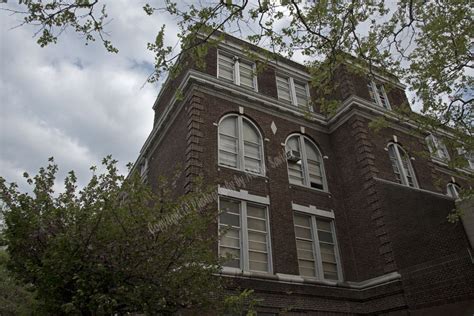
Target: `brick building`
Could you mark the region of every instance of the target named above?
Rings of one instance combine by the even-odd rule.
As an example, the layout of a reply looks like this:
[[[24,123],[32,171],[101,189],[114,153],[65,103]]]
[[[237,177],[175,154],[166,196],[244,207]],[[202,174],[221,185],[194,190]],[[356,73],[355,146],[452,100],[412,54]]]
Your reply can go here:
[[[195,176],[203,176],[207,183],[215,185],[219,198],[214,207],[221,211],[213,232],[218,234],[218,227],[226,227],[215,250],[221,255],[231,254],[221,274],[239,288],[252,288],[263,301],[260,307],[261,314],[275,315],[283,311],[290,315],[333,315],[374,314],[399,315],[472,315],[474,311],[474,258],[468,236],[470,227],[462,223],[450,224],[446,217],[453,208],[460,188],[470,186],[469,177],[473,169],[455,173],[447,167],[446,160],[458,153],[450,153],[442,143],[440,135],[416,135],[409,121],[400,122],[391,110],[402,107],[409,108],[403,85],[393,78],[378,76],[373,81],[342,68],[338,69],[336,97],[341,103],[336,113],[330,117],[323,115],[310,99],[318,92],[308,84],[310,77],[304,66],[283,58],[269,62],[262,70],[254,71],[260,60],[248,60],[242,48],[253,50],[258,57],[261,49],[227,35],[226,40],[208,51],[204,70],[189,64],[177,77],[166,81],[154,105],[154,128],[142,149],[136,165],[141,167],[152,187],[159,175],[170,176],[177,166],[183,169],[177,183],[181,195],[191,190]],[[390,125],[376,131],[368,124],[382,115]]]

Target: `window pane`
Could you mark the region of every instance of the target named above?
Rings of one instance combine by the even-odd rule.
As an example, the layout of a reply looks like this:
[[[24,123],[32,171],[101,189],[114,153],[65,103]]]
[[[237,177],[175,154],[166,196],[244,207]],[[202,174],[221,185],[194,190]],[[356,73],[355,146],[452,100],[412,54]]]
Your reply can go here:
[[[239,64],[240,64],[240,84],[244,86],[250,87],[254,88],[254,82],[253,78],[254,78],[253,72],[253,68],[252,64],[249,64],[241,61]]]
[[[315,271],[315,269],[311,268],[305,268],[299,267],[299,274],[302,276],[314,277],[316,276]]]
[[[306,88],[306,84],[304,83],[294,81],[295,90],[297,101],[297,105],[300,106],[307,106],[308,102],[308,97]]]
[[[310,239],[311,241],[312,237],[311,230],[307,228],[299,227],[295,227],[295,233],[297,238],[301,238]]]
[[[229,200],[231,199],[220,198],[219,203],[220,201],[220,210],[221,212],[237,214],[238,216],[240,213],[240,203],[239,201]]]
[[[247,206],[247,215],[250,216],[259,218],[264,219],[266,219],[266,208],[264,207],[248,203]]]
[[[249,252],[249,260],[259,262],[267,262],[267,254],[265,253],[250,251]]]
[[[220,54],[219,55],[219,60],[218,58],[219,64],[219,70],[218,77],[233,81],[234,79],[234,63],[231,57]]]
[[[314,254],[312,250],[307,250],[297,249],[297,254],[299,259],[303,259],[314,260]]]
[[[277,76],[277,84],[278,98],[282,100],[289,101],[291,101],[291,94],[290,89],[289,82],[288,78]]]
[[[253,125],[245,120],[243,122],[243,132],[244,140],[255,144],[259,144],[260,142],[260,137],[258,132]]]
[[[400,169],[397,157],[396,156],[395,149],[395,145],[391,144],[388,148],[389,155],[394,173],[396,177],[397,182],[402,183],[403,183],[401,177]]]
[[[374,89],[372,83],[373,82],[369,82],[367,85],[370,97],[373,102],[377,104],[378,103],[376,98]]]
[[[262,231],[266,231],[266,225],[265,220],[256,219],[252,218],[248,218],[247,220],[248,228],[251,229]]]
[[[237,144],[238,139],[237,138],[221,134],[220,137],[220,149],[231,153],[237,153],[238,143]]]
[[[321,219],[317,219],[317,225],[319,230],[322,230],[331,232],[332,230],[331,223],[330,221],[326,221]]]
[[[235,137],[237,137],[237,118],[236,116],[232,116],[226,118],[220,122],[219,127],[219,132],[223,134]]]
[[[311,227],[311,217],[297,213],[295,213],[294,216],[294,221],[295,225],[302,226],[309,228]]]
[[[298,260],[299,270],[300,275],[304,276],[308,276],[312,277],[316,276],[315,266],[314,261],[300,260]]]
[[[266,243],[266,233],[262,233],[251,231],[250,230],[248,237],[249,241],[262,243]]]
[[[260,146],[252,143],[245,142],[244,144],[245,156],[256,159],[260,159]]]
[[[262,173],[261,166],[261,161],[246,157],[244,160],[245,164],[245,170],[248,171],[256,173]]]
[[[220,151],[219,154],[219,164],[220,164],[237,168],[237,154],[231,154],[226,152]]]
[[[267,272],[268,270],[268,263],[266,262],[261,262],[249,261],[249,269],[253,271],[258,271]]]
[[[224,225],[230,225],[236,227],[240,227],[240,219],[239,215],[230,214],[225,212],[221,214],[220,215],[220,223]]]
[[[331,233],[322,231],[318,231],[318,237],[321,242],[327,242],[331,243],[333,242],[332,235]]]
[[[240,250],[238,249],[229,248],[225,247],[221,247],[220,252],[221,256],[224,257],[230,256],[233,258],[239,259],[240,257]]]
[[[304,184],[303,169],[302,170],[301,160],[299,163],[295,163],[291,162],[288,161],[288,162],[289,182],[293,184]]]
[[[286,146],[286,150],[293,150],[299,152],[300,152],[299,137],[300,136],[293,136],[287,140]]]
[[[222,246],[225,246],[235,248],[240,248],[240,239],[238,238],[228,237],[228,236],[226,233],[225,235],[221,237],[220,241]],[[232,230],[228,230],[229,233]]]
[[[251,241],[249,241],[249,249],[251,250],[255,250],[265,252],[267,251],[267,248],[266,243],[257,242]]]

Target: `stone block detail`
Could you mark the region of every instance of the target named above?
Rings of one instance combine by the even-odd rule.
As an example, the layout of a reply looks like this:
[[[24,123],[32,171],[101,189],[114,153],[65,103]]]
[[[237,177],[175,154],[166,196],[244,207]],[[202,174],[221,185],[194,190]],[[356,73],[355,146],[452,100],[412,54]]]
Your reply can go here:
[[[350,123],[352,129],[351,133],[354,138],[356,159],[361,178],[366,182],[362,186],[367,196],[366,200],[368,211],[371,212],[371,219],[376,229],[375,234],[379,241],[379,253],[383,259],[385,264],[383,269],[387,272],[397,271],[393,256],[393,251],[390,239],[385,228],[384,215],[382,208],[379,195],[376,188],[376,183],[374,179],[378,173],[375,162],[375,156],[373,152],[373,145],[369,139],[368,135],[369,133],[367,125],[362,118],[356,117]]]
[[[188,117],[187,122],[187,131],[186,138],[187,146],[185,152],[185,159],[186,163],[185,168],[185,193],[192,192],[196,177],[202,176],[202,171],[203,165],[201,156],[204,150],[204,149],[201,145],[203,137],[202,126],[204,122],[202,114],[204,107],[203,102],[204,98],[201,92],[194,92],[196,93],[192,96],[186,109]]]

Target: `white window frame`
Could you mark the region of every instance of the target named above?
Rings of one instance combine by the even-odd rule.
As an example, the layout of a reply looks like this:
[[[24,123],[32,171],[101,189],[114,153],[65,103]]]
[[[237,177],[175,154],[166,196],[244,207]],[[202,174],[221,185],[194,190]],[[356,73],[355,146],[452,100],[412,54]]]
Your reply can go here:
[[[232,113],[233,114],[224,115],[219,121],[217,128],[218,139],[217,143],[218,159],[218,166],[232,169],[250,173],[252,174],[264,176],[266,171],[265,166],[264,140],[264,139],[257,125],[251,120],[243,116],[238,114]],[[219,129],[221,122],[230,117],[237,117],[237,134],[238,138],[237,159],[237,167],[228,166],[220,163],[220,159],[219,158],[221,145],[220,142],[220,133]],[[257,132],[260,139],[261,161],[261,172],[259,173],[248,170],[245,169],[244,143],[243,130],[243,122],[244,120],[251,124]]]
[[[275,80],[277,88],[277,97],[278,95],[278,81],[277,77],[284,78],[286,78],[288,82],[289,88],[290,100],[288,100],[282,99],[278,97],[278,100],[285,102],[290,102],[293,106],[298,107],[302,107],[298,104],[297,99],[295,85],[295,80],[293,77],[286,74],[280,73],[276,73]],[[312,108],[310,105],[310,99],[311,101],[309,86],[306,80],[304,80],[296,79],[296,81],[303,83],[304,83],[308,102],[309,103],[305,106],[308,107],[312,112]]]
[[[459,191],[460,193],[461,187],[456,183],[451,182],[447,184],[447,195],[457,200],[458,199],[460,198]],[[454,196],[453,196],[452,192],[453,193],[454,191]]]
[[[381,107],[388,110],[392,110],[390,102],[386,93],[384,85],[381,83],[379,83],[380,87],[381,87],[382,93],[385,99],[386,101],[387,99],[387,107],[385,106],[380,97],[380,96],[379,92],[377,88],[377,84],[375,81],[371,80],[369,84],[375,97],[377,106]]]
[[[256,273],[273,274],[272,249],[271,240],[269,203],[269,198],[250,194],[246,191],[243,190],[239,191],[235,191],[219,187],[218,190],[218,211],[220,208],[221,198],[236,201],[240,203],[240,261],[241,267],[239,268],[224,266],[225,270],[239,273],[240,272],[249,272]],[[267,232],[266,236],[267,242],[268,266],[268,272],[252,270],[249,269],[249,258],[248,237],[247,214],[247,202],[265,207],[266,217],[266,226]],[[218,242],[218,255],[220,258],[220,250],[221,246],[219,237]],[[218,230],[220,230],[220,217],[218,217]]]
[[[300,147],[301,151],[301,155],[303,176],[303,184],[297,184],[289,182],[291,186],[292,185],[302,186],[311,189],[325,192],[329,192],[328,187],[327,180],[324,163],[324,157],[321,152],[318,146],[308,137],[302,134],[297,133],[293,133],[288,136],[285,142],[285,155],[286,153],[286,146],[289,139],[295,136],[299,136],[298,140]],[[323,186],[323,189],[319,189],[317,188],[311,187],[308,166],[306,148],[304,141],[305,139],[309,141],[316,149],[321,159],[321,170]],[[286,159],[287,165],[288,181],[290,176],[289,168],[288,159]]]
[[[232,59],[234,61],[233,70],[233,83],[239,86],[241,86],[240,80],[240,60],[242,59],[244,62],[252,65],[253,75],[253,85],[252,89],[258,92],[257,78],[256,73],[256,65],[255,63],[242,58],[231,53],[223,52],[220,50],[218,50],[217,55],[217,78],[222,78],[220,79],[228,80],[227,78],[223,78],[219,77],[219,55],[223,55],[227,57]],[[251,88],[246,86],[242,86],[242,87],[247,88]]]
[[[446,147],[442,141],[438,138],[432,134],[429,134],[425,139],[432,158],[443,161],[449,161],[450,159],[449,153]],[[442,157],[442,155],[444,155],[447,157]]]
[[[397,143],[391,142],[387,145],[387,149],[390,150],[388,147],[393,146],[395,150],[394,150],[398,166],[400,172],[400,176],[402,181],[402,184],[408,187],[413,187],[411,186],[409,185],[408,178],[405,170],[403,166],[403,161],[400,152],[401,149],[404,152],[408,159],[408,167],[410,170],[412,174],[413,182],[413,186],[415,188],[419,188],[419,187],[416,175],[413,167],[411,163],[411,159],[407,152]],[[390,155],[389,158],[390,160]]]
[[[313,205],[307,206],[299,205],[292,202],[292,208],[294,213],[300,213],[311,217],[311,225],[313,248],[316,257],[315,264],[316,277],[301,276],[305,278],[310,278],[319,280],[336,281],[342,281],[343,277],[341,263],[339,248],[337,238],[337,234],[335,228],[335,217],[333,211],[328,211],[319,209]],[[324,273],[323,269],[321,252],[320,248],[319,239],[317,232],[317,217],[323,220],[330,221],[334,242],[334,250],[336,259],[338,278],[337,280],[324,278]],[[295,227],[293,222],[293,229]],[[296,233],[295,235],[295,242],[296,240]]]

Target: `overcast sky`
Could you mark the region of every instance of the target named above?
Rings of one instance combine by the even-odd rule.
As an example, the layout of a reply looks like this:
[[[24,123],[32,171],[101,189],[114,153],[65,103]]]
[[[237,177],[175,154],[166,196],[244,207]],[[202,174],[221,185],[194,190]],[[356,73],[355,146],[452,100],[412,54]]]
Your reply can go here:
[[[152,105],[159,91],[159,85],[143,84],[152,70],[153,57],[146,49],[147,42],[153,41],[158,29],[163,23],[167,24],[169,34],[176,34],[174,23],[161,17],[147,17],[142,9],[143,3],[139,1],[112,0],[107,5],[111,21],[107,27],[113,42],[120,51],[116,54],[107,53],[100,42],[85,47],[83,39],[71,31],[63,34],[57,44],[41,49],[33,37],[34,29],[30,27],[11,28],[19,24],[21,16],[11,16],[5,12],[0,12],[0,115],[0,175],[25,187],[22,175],[24,171],[34,174],[40,166],[46,165],[48,157],[53,156],[59,165],[61,180],[68,170],[74,169],[78,174],[80,183],[84,184],[90,176],[89,166],[100,164],[100,159],[111,153],[119,161],[124,172],[126,162],[135,161],[141,147],[152,128],[153,116]],[[172,35],[169,41],[177,41]]]

